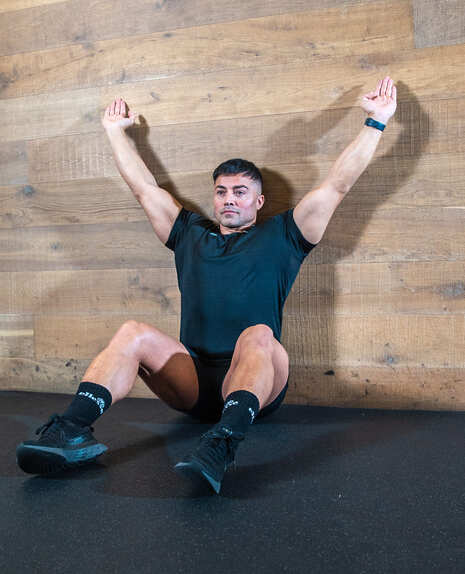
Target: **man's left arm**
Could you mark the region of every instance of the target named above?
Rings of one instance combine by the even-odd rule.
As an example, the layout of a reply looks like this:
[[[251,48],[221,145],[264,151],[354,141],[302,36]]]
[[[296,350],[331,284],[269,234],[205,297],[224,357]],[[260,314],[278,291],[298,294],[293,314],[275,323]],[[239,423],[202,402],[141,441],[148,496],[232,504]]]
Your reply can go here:
[[[323,183],[303,197],[294,209],[294,220],[305,238],[312,244],[316,244],[320,241],[335,210],[366,168],[373,157],[382,135],[382,130],[365,125],[354,141],[346,148],[338,158]],[[394,114],[396,107],[396,88],[391,78],[387,77],[378,82],[376,90],[365,95],[361,101],[361,105],[371,119],[385,125]]]

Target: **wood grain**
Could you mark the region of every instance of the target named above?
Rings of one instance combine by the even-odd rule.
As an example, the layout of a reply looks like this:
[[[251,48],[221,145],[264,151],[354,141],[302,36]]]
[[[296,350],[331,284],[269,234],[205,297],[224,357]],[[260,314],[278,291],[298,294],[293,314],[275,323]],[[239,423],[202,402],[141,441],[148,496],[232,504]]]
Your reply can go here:
[[[0,314],[0,357],[33,357],[34,353],[33,342],[34,333],[32,317],[25,315],[6,315]]]
[[[0,228],[14,228],[52,226],[76,224],[130,222],[146,221],[147,218],[143,210],[122,178],[118,176],[111,178],[102,178],[56,182],[49,182],[37,185],[30,185],[0,186]]]
[[[282,343],[288,351],[292,363],[303,365],[380,366],[413,366],[451,368],[465,366],[464,346],[465,342],[464,315],[445,316],[431,315],[383,315],[347,316],[339,315],[329,318],[325,315],[312,317],[287,317],[283,325]],[[34,321],[34,332],[36,337],[35,354],[36,358],[50,358],[69,357],[90,359],[104,348],[124,320],[132,318],[151,324],[150,317],[131,315],[122,316],[37,316]],[[174,338],[179,339],[179,321],[177,316],[167,315],[157,318],[157,323],[153,325]]]
[[[465,310],[465,270],[464,261],[413,262],[350,264],[327,264],[315,265],[308,259],[301,269],[284,308],[284,316],[310,317],[323,316],[328,320],[334,315],[422,314],[431,315],[463,314]],[[169,268],[150,269],[57,270],[36,272],[0,272],[0,313],[19,315],[101,315],[145,314],[150,321],[166,315],[180,315],[180,295],[177,285],[176,271],[173,265]]]
[[[28,161],[26,145],[25,141],[2,143],[0,140],[0,185],[7,184],[22,184],[27,182],[28,174]]]
[[[19,390],[35,392],[50,392],[70,394],[71,395],[76,393],[77,387],[88,364],[86,361],[79,361],[64,359],[60,359],[43,361],[32,358],[0,358],[0,387],[4,390]]]
[[[465,210],[441,208],[424,208],[412,209],[394,208],[387,210],[358,212],[355,217],[351,212],[347,216],[342,208],[334,215],[319,246],[310,255],[312,263],[351,263],[461,260],[465,259]],[[148,222],[134,223],[103,224],[11,229],[0,229],[0,265],[4,271],[31,271],[68,269],[138,268],[169,267],[173,265],[173,253],[159,241]],[[434,250],[429,242],[434,236]]]
[[[88,225],[84,226],[76,225],[57,227],[28,228],[9,230],[0,230],[0,265],[4,271],[60,269],[94,269],[138,267],[169,267],[172,260],[172,252],[162,245],[148,222],[134,223]]]
[[[464,15],[459,2],[394,0],[289,0],[189,1],[115,0],[5,0],[0,11],[0,57],[0,98],[3,102],[0,129],[0,388],[74,393],[89,362],[128,318],[147,322],[178,338],[181,309],[173,253],[158,241],[144,213],[118,173],[100,118],[105,107],[115,96],[124,96],[140,118],[132,133],[142,157],[159,182],[187,208],[212,218],[212,170],[229,157],[245,157],[263,169],[266,201],[258,221],[293,207],[309,191],[323,182],[335,160],[361,130],[365,115],[358,100],[387,74],[397,83],[399,104],[370,165],[336,211],[321,242],[304,263],[285,305],[282,341],[289,353],[291,368],[288,402],[376,408],[465,409],[465,138]],[[130,395],[154,397],[140,379]]]
[[[383,315],[350,316],[338,315],[329,318],[323,315],[312,317],[300,317],[288,316],[283,325],[282,342],[293,362],[302,365],[385,366],[440,368],[465,368],[465,316],[461,314],[449,316],[427,315]]]
[[[2,0],[0,7],[0,12],[8,12],[29,9],[29,8],[62,2],[64,0]]]
[[[44,360],[25,358],[0,358],[0,389],[5,390],[17,390],[33,392],[48,392],[66,394],[74,396],[82,379],[83,375],[89,364],[89,360],[71,359],[48,359]],[[156,395],[152,393],[139,377],[137,377],[135,386],[129,394],[128,397],[139,397],[157,399]]]
[[[463,369],[445,368],[432,369],[413,367],[338,367],[334,368],[314,366],[307,367],[291,365],[289,387],[284,404],[292,404],[363,408],[443,410],[465,411],[465,375]],[[16,390],[36,392],[53,392],[74,395],[84,372],[88,365],[88,361],[75,359],[49,359],[43,360],[20,358],[0,358],[0,385],[3,390]],[[154,395],[138,377],[135,386],[128,396],[156,399]]]
[[[265,17],[218,23],[144,35],[94,42],[81,42],[46,51],[23,53],[0,58],[1,85],[0,92],[2,98],[7,98],[102,86],[113,86],[113,90],[127,90],[126,84],[165,79],[171,76],[188,75],[243,68],[261,68],[266,66],[304,61],[314,62],[349,55],[368,55],[374,52],[388,52],[411,49],[413,45],[413,33],[408,2],[402,1],[378,2],[376,11],[367,10],[365,4],[351,6],[351,10],[336,9],[279,14]],[[79,98],[77,104],[82,105],[83,98]]]
[[[320,179],[319,170],[320,161],[326,169],[362,129],[364,115],[360,109],[349,109],[244,118],[137,129],[132,134],[146,163],[154,175],[196,171],[212,171],[222,161],[230,157],[244,157],[263,167],[284,164],[305,164],[305,171],[315,183]],[[465,143],[460,134],[461,126],[465,119],[464,98],[422,104],[410,102],[399,105],[395,119],[385,131],[374,160],[365,174],[365,178],[378,167],[377,159],[384,156],[396,158],[387,168],[394,172],[396,180],[381,180],[380,185],[400,185],[406,176],[405,158],[419,159],[424,154],[465,154]],[[105,133],[100,132],[28,141],[26,145],[27,155],[23,160],[22,171],[28,170],[30,183],[66,181],[72,179],[92,179],[118,175]],[[443,167],[450,172],[450,162]]]
[[[48,182],[31,185],[0,186],[0,228],[35,227],[76,224],[113,223],[147,221],[146,215],[120,176],[115,177]],[[356,184],[344,201],[343,208],[346,214],[359,212],[370,207],[377,210],[399,207],[409,208],[420,207],[441,207],[453,210],[461,210],[465,205],[465,153],[427,154],[421,156],[400,158],[389,156],[378,157]],[[306,164],[270,164],[262,168],[264,179],[265,204],[258,216],[261,220],[287,209],[320,183],[329,172],[334,161],[320,158],[317,166]],[[159,185],[172,193],[179,201],[195,210],[200,209],[213,219],[212,199],[213,184],[210,172],[181,172],[168,175],[160,174],[157,178]]]
[[[358,109],[358,99],[374,88],[379,78],[389,73],[399,84],[399,101],[417,105],[422,101],[455,99],[465,95],[465,81],[461,74],[465,51],[464,44],[445,48],[431,48],[420,51],[409,50],[371,55],[306,61],[216,72],[200,72],[154,80],[124,84],[124,90],[120,87],[85,88],[77,101],[73,90],[58,93],[8,99],[3,102],[5,116],[0,129],[0,141],[53,137],[61,135],[101,131],[100,118],[106,106],[117,96],[124,97],[135,112],[143,116],[144,125],[157,126],[218,120],[324,110],[353,108],[360,119],[365,113]],[[413,77],[410,72],[413,65],[417,70]],[[441,105],[447,108],[447,103],[443,101]]]
[[[280,0],[240,0],[233,2],[226,0],[218,0],[213,3],[208,0],[169,2],[162,0],[154,2],[150,0],[91,0],[67,0],[59,3],[34,7],[29,9],[0,14],[0,30],[15,30],[14,34],[0,35],[0,55],[49,49],[54,47],[78,43],[87,43],[112,38],[126,37],[221,22],[250,19],[274,14],[327,9],[338,6],[345,11],[359,3],[367,5],[378,0],[286,0],[285,4]]]
[[[441,46],[465,43],[465,14],[463,0],[412,0],[412,4],[415,32],[415,47],[422,48],[433,46]]]
[[[91,315],[98,314],[106,316],[128,314],[145,314],[148,320],[156,320],[167,315],[180,315],[180,298],[175,267],[155,269],[106,269],[94,271],[80,271],[76,270],[33,272],[0,273],[0,313],[11,314],[30,314],[35,316],[48,315]]]
[[[125,321],[132,319],[150,324],[173,338],[179,339],[180,322],[177,316],[169,315],[156,317],[155,325],[147,315],[139,316],[132,314],[105,316],[100,315],[72,317],[56,316],[35,316],[34,325],[36,336],[35,357],[41,359],[66,357],[76,359],[91,359],[104,349],[118,329]]]
[[[329,322],[334,315],[354,316],[359,315],[397,314],[440,315],[463,314],[465,310],[465,269],[464,262],[454,261],[428,262],[414,261],[381,263],[351,264],[340,263],[315,265],[308,259],[301,269],[284,308],[285,316],[306,317],[322,316]]]
[[[393,367],[345,367],[293,366],[290,381],[290,388],[285,399],[288,404],[310,404],[314,405],[359,408],[405,409],[440,410],[465,411],[465,373],[463,369],[455,368],[432,368],[391,366]]]

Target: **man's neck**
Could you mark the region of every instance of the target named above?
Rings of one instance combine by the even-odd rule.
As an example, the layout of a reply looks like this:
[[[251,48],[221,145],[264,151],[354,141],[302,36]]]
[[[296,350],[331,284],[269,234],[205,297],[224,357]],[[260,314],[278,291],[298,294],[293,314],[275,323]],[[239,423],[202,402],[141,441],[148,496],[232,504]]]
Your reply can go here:
[[[235,233],[244,233],[248,231],[250,229],[255,226],[255,223],[253,223],[249,225],[241,228],[229,228],[219,224],[220,233],[223,235],[227,235]]]

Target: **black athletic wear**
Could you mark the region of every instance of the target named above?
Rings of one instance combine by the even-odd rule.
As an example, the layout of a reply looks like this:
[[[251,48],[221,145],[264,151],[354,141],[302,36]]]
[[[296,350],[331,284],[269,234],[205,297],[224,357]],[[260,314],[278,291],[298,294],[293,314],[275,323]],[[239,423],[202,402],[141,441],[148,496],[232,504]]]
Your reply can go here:
[[[306,240],[295,223],[292,209],[277,215],[258,225],[254,225],[245,232],[237,232],[227,235],[221,235],[219,225],[201,215],[182,208],[174,224],[165,246],[174,251],[179,287],[181,294],[181,318],[180,341],[188,348],[191,355],[212,358],[231,358],[238,338],[242,331],[251,325],[262,324],[270,325],[276,339],[280,341],[282,320],[282,308],[303,261],[314,246]]]
[[[199,395],[196,405],[187,413],[196,418],[207,421],[215,422],[220,419],[224,405],[224,401],[222,395],[222,387],[223,381],[231,363],[232,358],[226,359],[212,359],[208,357],[199,357],[192,353],[191,354],[196,370],[199,383]],[[281,392],[272,403],[260,410],[256,418],[260,418],[269,414],[278,408],[284,399],[288,388],[288,382]]]
[[[96,440],[92,434],[93,428],[81,426],[57,414],[53,414],[47,422],[36,430],[36,434],[40,434],[40,439],[25,441],[18,446],[16,452],[17,463],[24,472],[35,474],[45,474],[59,471],[89,462],[105,452],[108,448]]]
[[[292,209],[277,215],[260,224],[251,226],[247,231],[222,235],[218,224],[198,214],[182,208],[175,221],[166,245],[174,251],[179,287],[181,294],[181,321],[180,340],[187,348],[195,364],[199,382],[199,399],[189,414],[200,419],[219,420],[223,408],[222,383],[230,365],[237,339],[244,329],[252,325],[263,324],[270,326],[276,339],[280,341],[282,321],[282,308],[303,261],[315,245],[306,240],[295,223]],[[287,383],[283,390],[273,403],[261,410],[259,416],[264,416],[279,407],[285,396],[288,387]]]
[[[81,382],[79,386],[76,394],[73,400],[63,415],[66,418],[82,426],[89,426],[95,422],[112,404],[112,396],[110,391],[104,386],[90,382]]]
[[[235,433],[224,427],[219,423],[201,437],[198,447],[187,459],[176,464],[174,468],[176,472],[185,476],[195,483],[200,486],[208,485],[218,494],[221,487],[221,483],[225,472],[234,462],[235,452],[239,444],[244,438],[243,433]]]

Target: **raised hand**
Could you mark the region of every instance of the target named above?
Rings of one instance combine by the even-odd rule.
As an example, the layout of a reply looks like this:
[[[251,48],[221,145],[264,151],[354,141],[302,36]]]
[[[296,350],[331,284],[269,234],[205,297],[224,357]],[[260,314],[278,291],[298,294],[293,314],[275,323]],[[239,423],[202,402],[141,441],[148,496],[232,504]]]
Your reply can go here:
[[[388,76],[379,81],[376,90],[373,91],[366,94],[362,97],[361,104],[362,108],[367,112],[369,116],[376,120],[385,124],[394,115],[397,104],[397,91],[392,79]]]
[[[116,98],[106,109],[102,120],[102,124],[105,129],[120,128],[125,129],[134,124],[137,116],[136,112],[129,111],[128,107],[125,101],[120,98]]]

